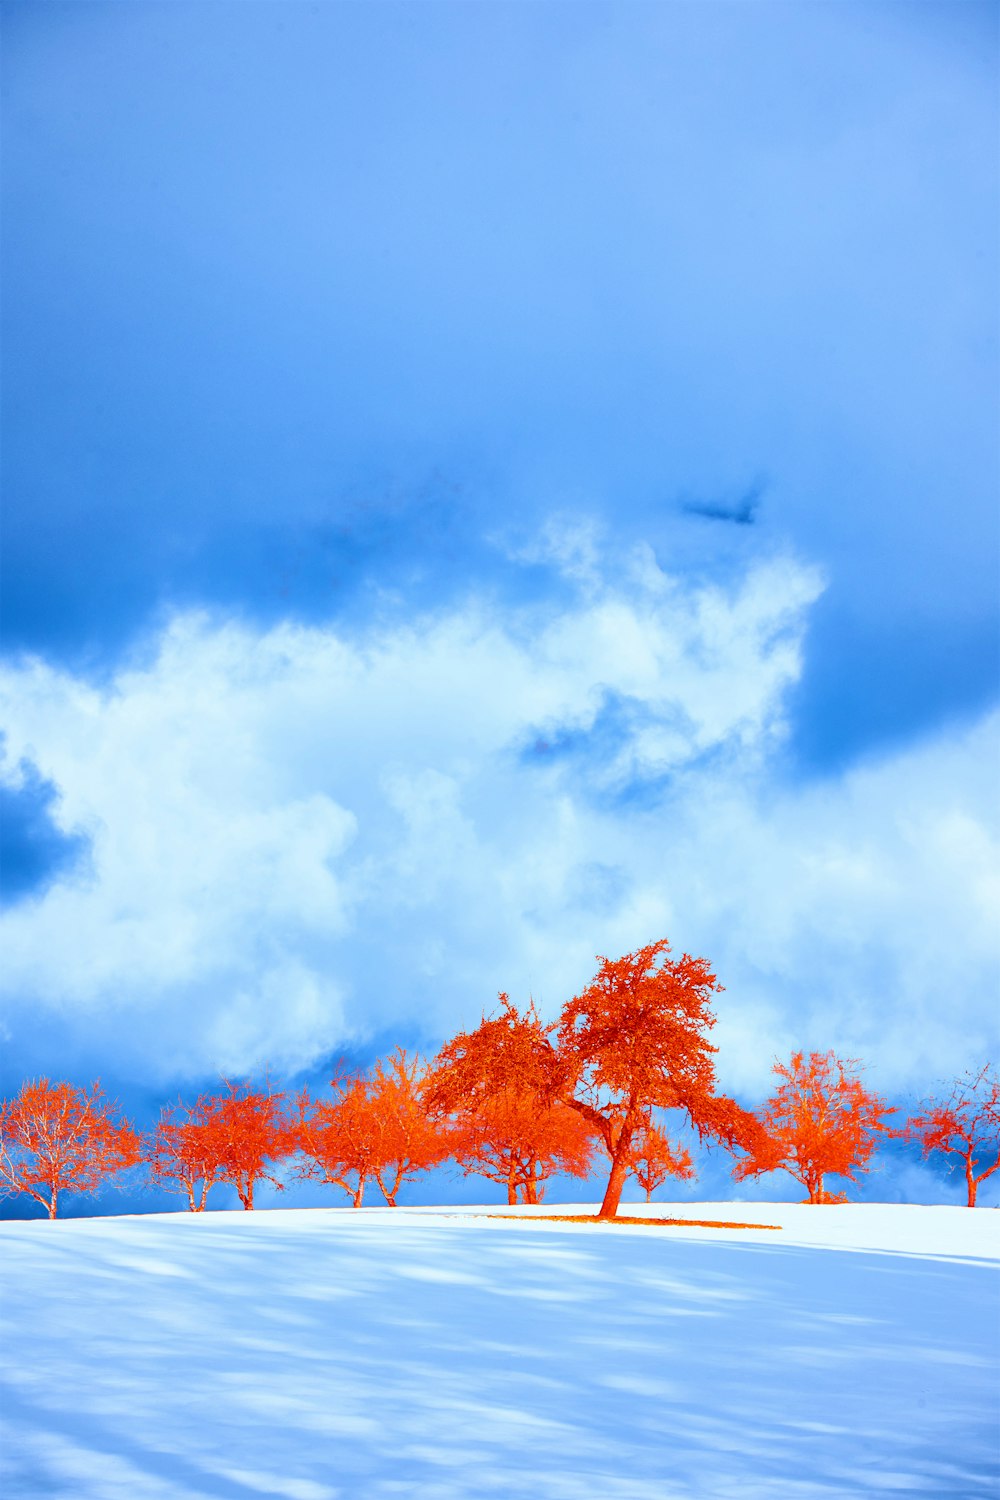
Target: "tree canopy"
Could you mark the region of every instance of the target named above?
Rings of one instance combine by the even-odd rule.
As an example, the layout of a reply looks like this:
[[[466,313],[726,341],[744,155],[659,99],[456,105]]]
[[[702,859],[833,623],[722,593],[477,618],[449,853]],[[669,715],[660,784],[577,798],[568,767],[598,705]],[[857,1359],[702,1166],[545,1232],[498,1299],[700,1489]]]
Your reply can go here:
[[[828,1175],[840,1176],[852,1182],[867,1168],[880,1134],[887,1131],[886,1117],[894,1112],[881,1096],[865,1088],[858,1075],[861,1067],[856,1060],[842,1060],[830,1052],[793,1053],[789,1064],[776,1063],[773,1072],[783,1081],[759,1113],[761,1131],[755,1144],[733,1170],[737,1181],[777,1170],[785,1171],[806,1188],[809,1203],[843,1201],[843,1195],[827,1192],[824,1179]]]
[[[686,954],[672,960],[669,941],[662,939],[615,960],[598,957],[599,971],[583,992],[564,1006],[556,1031],[557,1044],[553,1075],[562,1098],[591,1122],[603,1140],[612,1167],[600,1210],[601,1217],[614,1217],[627,1176],[634,1139],[647,1123],[652,1109],[681,1110],[700,1138],[711,1137],[728,1145],[756,1138],[756,1121],[734,1101],[717,1093],[713,1046],[706,1035],[715,1023],[710,999],[722,989],[706,960]]]
[[[965,1174],[968,1206],[975,1207],[979,1185],[1000,1168],[1000,1080],[995,1069],[987,1065],[976,1072],[970,1071],[952,1084],[949,1095],[942,1101],[931,1099],[925,1102],[918,1113],[908,1121],[901,1134],[903,1138],[919,1142],[925,1160],[932,1152],[954,1158],[954,1165],[961,1163]]]
[[[115,1105],[107,1100],[97,1082],[87,1091],[65,1082],[53,1083],[46,1078],[24,1084],[16,1097],[0,1106],[0,1193],[26,1193],[45,1207],[51,1219],[56,1217],[61,1193],[93,1193],[141,1159],[141,1141],[127,1120],[118,1117]]]
[[[483,1176],[506,1187],[508,1203],[541,1201],[544,1183],[557,1172],[582,1177],[589,1172],[594,1142],[593,1127],[555,1095],[557,1071],[547,1033],[532,1003],[522,1015],[504,992],[500,995],[497,1013],[484,1017],[474,1032],[458,1034],[439,1051],[424,1094],[429,1107],[452,1121],[453,1153],[465,1172]]]

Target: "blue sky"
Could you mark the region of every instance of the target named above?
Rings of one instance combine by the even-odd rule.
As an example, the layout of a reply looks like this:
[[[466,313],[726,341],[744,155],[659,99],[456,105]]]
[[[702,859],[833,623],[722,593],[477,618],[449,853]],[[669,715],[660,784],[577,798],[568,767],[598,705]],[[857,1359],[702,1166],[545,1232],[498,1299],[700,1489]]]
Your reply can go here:
[[[271,4],[8,4],[4,8],[3,596],[5,1087],[31,1072],[102,1074],[136,1100],[261,1065],[316,1078],[342,1050],[364,1056],[397,1039],[432,1050],[506,988],[552,1015],[608,954],[664,936],[718,964],[720,1074],[746,1100],[764,1093],[773,1056],[805,1044],[863,1055],[887,1090],[920,1090],[997,1052],[996,843],[998,471],[997,10],[982,4]]]

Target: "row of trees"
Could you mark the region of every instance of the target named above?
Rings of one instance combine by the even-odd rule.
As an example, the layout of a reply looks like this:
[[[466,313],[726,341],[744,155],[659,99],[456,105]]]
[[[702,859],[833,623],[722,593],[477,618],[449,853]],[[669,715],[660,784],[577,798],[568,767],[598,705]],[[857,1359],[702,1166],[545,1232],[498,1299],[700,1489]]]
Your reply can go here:
[[[627,1179],[634,1175],[648,1198],[670,1177],[693,1177],[691,1154],[667,1135],[666,1118],[673,1111],[703,1140],[721,1144],[735,1155],[734,1175],[740,1180],[783,1169],[805,1188],[810,1203],[845,1201],[825,1186],[828,1175],[854,1182],[868,1167],[879,1139],[889,1135],[918,1142],[926,1156],[937,1151],[964,1165],[969,1206],[975,1206],[977,1186],[1000,1167],[1000,1085],[991,1068],[964,1077],[943,1101],[929,1101],[899,1129],[887,1124],[895,1110],[862,1083],[858,1063],[827,1053],[796,1054],[775,1066],[778,1088],[758,1111],[748,1111],[717,1091],[710,1001],[721,987],[704,959],[672,957],[665,939],[616,960],[599,959],[597,976],[552,1025],[544,1025],[532,1003],[522,1014],[504,993],[495,1012],[449,1041],[429,1064],[399,1048],[367,1073],[336,1077],[329,1098],[281,1094],[268,1087],[227,1083],[221,1093],[169,1107],[152,1133],[141,1137],[99,1093],[43,1081],[28,1084],[0,1109],[0,1193],[30,1193],[55,1218],[61,1193],[92,1191],[142,1163],[152,1183],[183,1193],[192,1212],[204,1210],[213,1185],[231,1184],[245,1209],[253,1209],[256,1184],[303,1177],[339,1186],[359,1207],[372,1180],[392,1206],[403,1183],[449,1159],[506,1188],[508,1203],[538,1203],[552,1174],[588,1177],[598,1153],[610,1164],[600,1216],[614,1217]]]

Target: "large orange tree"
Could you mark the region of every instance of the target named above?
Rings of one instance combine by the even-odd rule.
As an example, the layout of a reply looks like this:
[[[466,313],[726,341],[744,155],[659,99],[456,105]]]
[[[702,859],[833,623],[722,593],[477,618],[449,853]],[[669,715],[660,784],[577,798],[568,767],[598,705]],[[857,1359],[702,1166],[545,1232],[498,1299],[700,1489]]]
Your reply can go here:
[[[56,1218],[62,1193],[91,1193],[97,1191],[125,1169],[136,1164],[141,1158],[141,1141],[127,1120],[118,1117],[116,1106],[107,1100],[96,1082],[88,1091],[65,1082],[52,1083],[46,1078],[24,1084],[16,1097],[0,1105],[0,1195],[27,1194],[44,1206],[50,1218]]]
[[[615,960],[598,957],[599,969],[593,981],[563,1008],[557,1028],[551,1075],[559,1096],[587,1120],[602,1139],[611,1165],[599,1217],[614,1218],[631,1167],[634,1148],[654,1110],[679,1110],[701,1138],[715,1139],[730,1147],[755,1140],[759,1129],[753,1116],[717,1091],[713,1047],[707,1036],[715,1021],[711,1008],[711,997],[722,988],[706,960],[685,954],[674,960],[668,940],[662,939]]]
[[[788,1065],[776,1063],[773,1071],[782,1082],[759,1113],[760,1134],[733,1170],[738,1181],[776,1170],[786,1171],[806,1189],[809,1203],[843,1202],[843,1194],[827,1192],[824,1178],[830,1174],[856,1183],[858,1173],[867,1170],[880,1134],[887,1132],[886,1117],[894,1112],[879,1095],[865,1088],[859,1077],[860,1066],[856,1060],[842,1060],[832,1052],[794,1053]]]

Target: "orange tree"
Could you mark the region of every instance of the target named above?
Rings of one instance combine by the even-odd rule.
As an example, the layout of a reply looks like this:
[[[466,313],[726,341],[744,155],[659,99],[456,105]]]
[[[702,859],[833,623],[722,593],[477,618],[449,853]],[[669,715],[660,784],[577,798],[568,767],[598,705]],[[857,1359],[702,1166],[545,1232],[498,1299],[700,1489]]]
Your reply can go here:
[[[154,1132],[143,1140],[143,1153],[151,1181],[156,1186],[185,1194],[191,1212],[204,1212],[209,1190],[222,1176],[227,1154],[227,1142],[222,1111],[226,1100],[202,1096],[192,1105],[183,1102],[164,1108]]]
[[[244,1210],[253,1210],[256,1183],[265,1179],[281,1190],[285,1185],[272,1169],[296,1150],[297,1142],[293,1126],[283,1107],[283,1095],[271,1093],[270,1087],[256,1088],[249,1082],[236,1085],[224,1079],[227,1093],[205,1099],[208,1120],[219,1151],[216,1180],[234,1185]]]
[[[783,1081],[759,1113],[761,1132],[755,1144],[733,1170],[738,1181],[780,1169],[788,1173],[806,1189],[809,1203],[843,1202],[843,1194],[828,1194],[824,1180],[827,1175],[839,1176],[855,1183],[858,1173],[867,1169],[880,1133],[888,1132],[885,1117],[894,1112],[879,1095],[865,1088],[858,1077],[859,1065],[856,1060],[841,1060],[832,1053],[794,1053],[788,1066],[776,1062],[773,1072]]]
[[[128,1121],[117,1117],[115,1106],[107,1100],[96,1082],[87,1092],[68,1083],[52,1083],[45,1079],[25,1083],[16,1097],[0,1106],[0,1195],[28,1194],[45,1207],[50,1218],[56,1217],[62,1192],[90,1193],[98,1190],[120,1172],[140,1161],[141,1143]]]
[[[968,1207],[975,1207],[979,1185],[1000,1168],[1000,1081],[995,1070],[987,1064],[977,1072],[969,1071],[953,1084],[948,1098],[941,1103],[932,1099],[925,1102],[899,1133],[901,1138],[919,1142],[925,1159],[933,1152],[953,1158],[953,1166],[962,1165],[966,1181]]]
[[[427,1065],[418,1057],[410,1058],[402,1047],[397,1047],[387,1062],[377,1061],[365,1094],[372,1121],[373,1154],[370,1168],[388,1205],[394,1207],[399,1189],[404,1182],[437,1165],[451,1154],[452,1144],[445,1126],[431,1117],[423,1098],[423,1087],[428,1075]]]
[[[687,1150],[673,1144],[659,1126],[649,1120],[642,1126],[630,1149],[629,1168],[643,1190],[647,1204],[651,1201],[652,1193],[670,1177],[691,1180],[695,1175],[692,1160]]]
[[[587,989],[564,1006],[556,1032],[557,1046],[552,1055],[552,1077],[560,1098],[583,1115],[603,1142],[612,1166],[599,1213],[602,1218],[615,1217],[636,1144],[654,1109],[681,1110],[698,1134],[731,1146],[752,1143],[759,1132],[755,1119],[732,1100],[717,1093],[713,1057],[716,1050],[706,1035],[716,1021],[710,1007],[712,995],[721,989],[706,960],[685,954],[679,959],[670,958],[670,945],[664,938],[614,961],[598,957],[599,971]]]
[[[429,1109],[452,1124],[452,1153],[467,1175],[481,1175],[506,1187],[508,1204],[516,1204],[519,1192],[526,1204],[540,1201],[544,1182],[556,1172],[585,1177],[589,1170],[593,1146],[593,1128],[555,1096],[552,1050],[533,1003],[522,1016],[506,994],[500,993],[498,1012],[484,1018],[472,1033],[460,1033],[440,1050],[423,1091]]]
[[[354,1207],[361,1207],[367,1182],[373,1177],[380,1160],[381,1134],[377,1117],[372,1107],[370,1082],[361,1076],[342,1075],[332,1080],[333,1096],[328,1100],[312,1100],[305,1089],[299,1097],[295,1136],[299,1157],[298,1176],[338,1186],[350,1195]]]
[[[579,1114],[560,1102],[545,1103],[536,1096],[518,1089],[507,1089],[489,1097],[476,1112],[467,1114],[455,1133],[453,1153],[467,1175],[477,1174],[506,1187],[508,1204],[524,1203],[533,1205],[543,1201],[546,1181],[556,1174],[585,1178],[589,1174],[594,1148],[594,1134]]]

